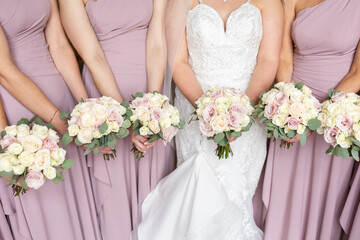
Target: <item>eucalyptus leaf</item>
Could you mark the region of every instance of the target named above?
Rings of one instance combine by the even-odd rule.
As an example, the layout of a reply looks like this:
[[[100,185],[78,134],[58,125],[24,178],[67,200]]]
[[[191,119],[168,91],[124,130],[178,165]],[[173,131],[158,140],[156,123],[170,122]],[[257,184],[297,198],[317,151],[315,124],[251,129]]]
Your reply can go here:
[[[93,148],[89,148],[89,147],[85,150],[84,155],[89,155],[87,154],[91,153]]]
[[[349,158],[350,156],[348,149],[342,148],[340,148],[339,153],[340,156],[345,159]]]
[[[331,98],[337,91],[331,88],[328,90],[329,97]]]
[[[262,124],[268,119],[264,117],[264,119],[263,117],[260,121],[260,124]]]
[[[46,126],[46,127],[50,129],[55,130],[54,126],[52,124],[48,123],[44,125]]]
[[[82,144],[76,136],[75,140],[75,144],[78,146],[82,146],[83,144],[83,142]]]
[[[279,132],[278,129],[275,129],[273,132],[274,137],[276,140],[279,136]]]
[[[347,139],[351,140],[356,146],[360,147],[360,142],[355,138],[351,136],[348,136]]]
[[[137,120],[135,121],[134,122],[132,127],[134,130],[138,128],[140,124],[139,120]]]
[[[219,145],[225,147],[228,143],[228,141],[225,136],[224,136],[222,140],[218,143]]]
[[[128,119],[124,121],[121,127],[124,128],[129,128],[131,125],[131,123]]]
[[[290,139],[296,136],[297,132],[294,130],[289,131],[286,135],[290,138],[288,139]]]
[[[53,179],[53,183],[56,184],[60,183],[61,179],[58,177],[57,177]]]
[[[17,123],[17,125],[19,125],[24,124],[29,125],[30,121],[28,119],[24,118],[20,119]]]
[[[121,102],[121,104],[120,105],[126,108],[129,108],[130,106],[131,105],[127,102]]]
[[[95,154],[95,155],[99,153],[99,149],[98,148],[94,148],[93,150],[93,154]]]
[[[24,177],[20,180],[20,184],[23,189],[27,190],[28,188],[28,186],[26,182]]]
[[[4,138],[6,135],[6,131],[1,131],[1,138]]]
[[[62,168],[66,170],[67,169],[69,169],[72,165],[73,167],[74,161],[70,159],[68,159],[64,161],[61,165]]]
[[[310,130],[314,130],[313,131],[319,128],[320,126],[321,128],[321,121],[317,119],[311,119],[307,122],[309,123],[307,124]]]
[[[63,146],[67,146],[69,143],[73,141],[73,137],[69,136],[69,134],[67,133],[65,134],[64,134],[61,140],[61,142]]]
[[[138,91],[135,95],[135,98],[139,98],[143,97],[143,93],[139,92]]]
[[[300,140],[301,146],[305,146],[306,144],[306,133],[302,133],[304,134],[300,134]]]
[[[351,150],[351,154],[353,158],[357,161],[359,161],[359,152],[360,148],[359,147],[353,146]]]
[[[60,117],[60,119],[65,120],[69,117],[70,113],[69,115],[69,112],[61,112]]]
[[[225,134],[223,133],[218,133],[217,135],[216,133],[214,140],[216,143],[220,143],[220,141],[221,141],[225,138]]]
[[[299,90],[301,90],[304,85],[304,83],[303,82],[299,82],[295,85],[295,89],[296,88]]]
[[[239,132],[234,131],[231,135],[235,138],[239,138],[242,134],[243,133]]]
[[[13,174],[12,170],[11,172],[0,171],[0,177],[3,178],[8,178],[12,176]]]
[[[105,134],[105,133],[108,129],[108,124],[107,123],[103,123],[103,125],[102,123],[99,129],[99,131],[101,134]]]

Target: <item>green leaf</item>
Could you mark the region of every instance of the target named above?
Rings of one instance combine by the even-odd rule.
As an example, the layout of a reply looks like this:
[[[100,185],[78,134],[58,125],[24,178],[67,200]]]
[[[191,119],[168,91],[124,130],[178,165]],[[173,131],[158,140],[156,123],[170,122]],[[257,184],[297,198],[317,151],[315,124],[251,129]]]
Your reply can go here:
[[[162,138],[158,135],[156,134],[152,136],[148,141],[150,143],[154,142],[159,139]]]
[[[263,124],[267,119],[268,121],[268,119],[264,117],[265,118],[263,118],[260,120],[260,124]]]
[[[110,135],[111,136],[111,140],[109,140],[108,145],[108,147],[113,148],[115,148],[117,143],[116,139],[114,138]]]
[[[228,143],[228,141],[226,137],[224,137],[218,144],[221,146],[225,147]]]
[[[93,150],[93,154],[95,154],[95,155],[99,153],[99,149],[98,148],[94,148]]]
[[[73,141],[73,137],[69,136],[68,132],[67,134],[64,134],[61,140],[62,145],[65,146],[66,146]]]
[[[44,124],[42,120],[38,117],[36,116],[35,120],[33,121],[35,124],[43,126]]]
[[[263,95],[266,94],[266,91],[264,91],[260,94],[259,98],[262,99]]]
[[[82,146],[83,144],[83,142],[82,144],[76,136],[75,140],[75,144],[78,146]]]
[[[360,142],[355,138],[351,136],[348,136],[347,139],[351,140],[356,146],[360,147]]]
[[[127,118],[130,118],[133,114],[132,110],[130,109],[126,109],[126,114]]]
[[[301,146],[305,146],[306,144],[306,134],[304,133],[300,135],[300,140]]]
[[[0,171],[0,177],[3,178],[8,178],[12,176],[13,174],[13,172],[10,172]]]
[[[300,82],[299,82],[294,86],[299,90],[301,90],[304,85],[304,83]]]
[[[129,128],[131,126],[131,122],[129,120],[125,120],[122,125],[121,127],[124,128]]]
[[[64,161],[61,165],[62,168],[66,170],[67,169],[69,169],[72,165],[73,167],[74,161],[70,159],[68,159]]]
[[[219,144],[225,137],[225,134],[223,133],[219,133],[215,135],[214,141]]]
[[[94,147],[92,148],[89,147],[85,150],[84,155],[87,155],[92,152],[92,151]]]
[[[326,154],[331,155],[333,154],[335,148],[332,146],[331,146],[327,149]]]
[[[20,180],[20,184],[23,189],[27,190],[28,188],[28,186],[26,182],[24,177]]]
[[[261,111],[258,116],[258,118],[263,116],[264,115],[264,111]]]
[[[239,138],[242,134],[243,133],[239,132],[234,131],[231,135],[235,138]]]
[[[279,137],[279,133],[278,129],[275,129],[273,133],[275,139],[277,139]]]
[[[126,108],[129,108],[130,106],[131,105],[127,102],[121,102],[120,105]]]
[[[329,97],[331,98],[337,91],[331,88],[328,90]]]
[[[106,132],[108,128],[108,124],[107,123],[103,123],[103,125],[102,123],[99,129],[99,131],[101,134],[105,134],[105,132]]]
[[[52,124],[48,123],[44,125],[46,126],[46,127],[50,129],[55,130],[54,126]]]
[[[135,98],[143,97],[143,93],[139,92],[138,91],[135,95]]]
[[[60,177],[57,177],[53,179],[53,183],[56,184],[60,183],[61,180]]]
[[[69,115],[69,112],[61,112],[60,117],[60,119],[65,120],[69,117],[70,113]]]
[[[138,128],[140,124],[139,120],[136,120],[133,124],[132,128],[134,129],[134,130]]]
[[[294,130],[289,131],[287,134],[286,134],[289,139],[290,139],[296,136],[297,132]]]
[[[339,153],[340,156],[345,159],[350,157],[350,155],[348,149],[342,148],[340,148]]]
[[[255,102],[252,100],[250,100],[251,107],[252,105],[254,107],[255,106]]]
[[[24,124],[29,125],[30,121],[28,119],[24,118],[20,119],[17,123],[17,125],[19,125]]]
[[[134,129],[134,133],[138,135],[140,135],[140,133],[139,129]]]
[[[320,126],[321,128],[321,121],[317,119],[311,119],[308,121],[308,125],[309,129],[313,130],[313,131],[319,128]]]
[[[1,138],[4,138],[6,135],[6,131],[1,131]]]
[[[351,154],[353,158],[357,161],[359,161],[359,152],[360,148],[356,146],[353,146],[351,150]]]
[[[181,128],[183,128],[185,126],[186,122],[182,119],[180,119],[179,126]]]
[[[341,147],[338,145],[336,145],[333,151],[333,155],[338,156],[340,156],[340,151]]]
[[[267,133],[267,138],[270,138],[274,135],[270,132]]]
[[[252,124],[250,122],[247,126],[242,128],[241,131],[244,132],[251,130],[250,129]]]

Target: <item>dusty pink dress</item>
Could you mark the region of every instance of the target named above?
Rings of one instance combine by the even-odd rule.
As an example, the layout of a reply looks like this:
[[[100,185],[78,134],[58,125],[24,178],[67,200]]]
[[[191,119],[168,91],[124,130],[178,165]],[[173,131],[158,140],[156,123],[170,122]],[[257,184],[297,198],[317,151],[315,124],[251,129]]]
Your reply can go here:
[[[96,214],[95,205],[91,188],[90,180],[82,150],[71,144],[66,149],[68,158],[74,160],[74,166],[64,174],[66,181],[54,185],[50,180],[38,190],[30,190],[26,194],[13,198],[11,188],[6,187],[6,181],[0,178],[0,200],[4,214],[8,216],[14,239],[55,240],[94,240],[101,239]],[[35,83],[60,110],[69,111],[74,107],[75,102],[65,82],[59,73],[50,55],[44,32],[50,13],[50,5],[48,0],[0,0],[0,23],[5,33],[14,60],[19,69]],[[0,85],[0,93],[9,125],[14,125],[22,117],[31,118],[34,114],[27,109],[20,103],[4,88]],[[1,215],[0,220],[0,236],[8,230],[4,224]],[[6,240],[11,239],[5,236]]]
[[[158,182],[174,168],[174,151],[170,146],[166,147],[160,142],[145,154],[144,158],[139,162],[130,151],[133,143],[128,138],[119,140],[116,148],[117,154],[116,160],[104,161],[101,153],[95,156],[89,155],[88,160],[103,239],[108,240],[116,239],[123,240],[128,240],[131,230],[138,224],[138,210],[146,195],[156,186]],[[119,90],[125,101],[131,100],[134,93],[147,91],[147,82],[145,62],[145,43],[148,25],[151,18],[153,9],[152,0],[89,0],[86,7],[90,21],[106,56],[116,80]],[[83,75],[88,92],[91,97],[96,97],[100,95],[92,79],[89,69],[85,65]]]
[[[343,228],[340,223],[340,218],[348,192],[354,163],[352,158],[347,159],[326,155],[325,151],[329,147],[321,135],[313,133],[307,142],[306,147],[301,147],[299,143],[295,143],[289,150],[279,148],[280,142],[272,142],[269,147],[262,192],[267,212],[265,223],[264,236],[265,240],[326,240],[339,239]],[[321,101],[325,100],[329,88],[335,88],[347,73],[349,72],[360,37],[360,0],[326,0],[315,6],[302,10],[297,15],[292,26],[292,38],[295,44],[294,53],[294,61],[293,80],[297,82],[301,81],[311,88],[315,96]]]

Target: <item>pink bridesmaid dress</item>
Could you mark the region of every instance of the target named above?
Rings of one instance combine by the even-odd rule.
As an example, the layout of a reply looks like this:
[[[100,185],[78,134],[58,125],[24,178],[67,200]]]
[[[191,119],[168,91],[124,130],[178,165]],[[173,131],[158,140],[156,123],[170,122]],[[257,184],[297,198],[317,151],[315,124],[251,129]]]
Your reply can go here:
[[[289,149],[281,149],[279,141],[271,143],[269,147],[262,192],[264,204],[267,210],[264,233],[264,240],[326,240],[339,239],[343,228],[340,223],[340,218],[349,189],[354,162],[352,158],[347,159],[326,155],[325,151],[330,146],[324,141],[323,136],[313,133],[308,139],[305,147],[301,147],[300,143],[296,143]],[[294,44],[294,58],[293,81],[298,82],[303,82],[312,89],[314,95],[322,102],[327,96],[329,88],[335,88],[347,73],[349,72],[360,37],[360,0],[325,0],[319,4],[298,12],[292,26],[292,37]]]
[[[88,156],[88,160],[103,239],[108,240],[116,239],[128,240],[132,229],[138,225],[138,210],[147,194],[154,188],[161,179],[174,169],[174,150],[169,146],[165,148],[162,142],[158,142],[155,146],[146,153],[144,158],[139,162],[131,152],[132,144],[129,137],[118,141],[116,149],[118,155],[114,160],[104,161],[102,154]],[[153,9],[152,0],[89,0],[86,6],[89,19],[105,54],[116,80],[120,92],[125,101],[132,100],[132,94],[139,92],[147,92],[147,81],[145,61],[145,44],[148,25],[151,18]],[[100,95],[92,79],[89,69],[84,65],[83,75],[88,92],[91,97],[99,97]]]
[[[13,236],[12,236],[10,227],[3,209],[2,203],[0,201],[0,239],[13,240]]]
[[[26,194],[13,198],[11,188],[6,187],[6,181],[0,178],[0,201],[4,210],[4,214],[8,216],[14,239],[55,240],[92,240],[101,239],[96,214],[95,205],[88,172],[83,151],[72,144],[66,147],[67,157],[74,160],[74,166],[64,174],[65,181],[55,185],[50,180],[38,190],[30,190]],[[74,106],[75,102],[67,86],[56,68],[48,50],[48,46],[45,37],[44,32],[50,13],[50,5],[48,0],[0,0],[0,23],[5,33],[14,61],[21,71],[37,84],[52,102],[62,111],[70,111]],[[19,119],[23,117],[31,118],[33,114],[19,102],[4,88],[0,85],[0,93],[9,125],[16,124]],[[4,234],[3,223],[0,221],[1,233]],[[3,239],[12,239],[7,237]]]

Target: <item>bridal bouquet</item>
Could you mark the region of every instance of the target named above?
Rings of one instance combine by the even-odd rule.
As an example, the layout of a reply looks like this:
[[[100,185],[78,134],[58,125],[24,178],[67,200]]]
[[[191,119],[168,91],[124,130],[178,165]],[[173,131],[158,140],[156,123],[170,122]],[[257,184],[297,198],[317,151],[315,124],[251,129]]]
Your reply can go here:
[[[154,142],[159,139],[162,139],[165,144],[170,141],[185,124],[184,120],[180,119],[179,110],[170,103],[168,97],[157,92],[151,93],[141,93],[139,92],[135,94],[134,99],[130,104],[130,108],[133,114],[130,119],[133,125],[134,133],[143,136],[149,136],[149,143]],[[140,160],[143,156],[143,152],[138,151],[134,145],[131,151],[135,153],[138,160]]]
[[[8,126],[1,132],[0,149],[0,177],[11,178],[8,186],[12,186],[15,197],[21,193],[25,193],[29,188],[38,189],[45,183],[45,179],[51,179],[55,184],[65,179],[62,174],[63,170],[68,169],[73,165],[73,160],[65,160],[66,150],[59,147],[59,137],[50,124],[44,125],[39,118],[35,117],[30,120],[23,118],[16,125]]]
[[[323,134],[325,141],[331,145],[326,153],[347,158],[351,156],[359,162],[360,136],[360,97],[354,93],[350,93],[338,92],[330,88],[329,93],[329,99],[322,104],[322,111],[318,117],[321,122],[321,128],[318,129],[318,133]]]
[[[231,135],[234,138],[239,138],[243,132],[249,131],[250,128],[253,122],[251,115],[254,109],[253,104],[250,100],[244,93],[232,88],[222,88],[214,87],[208,91],[195,102],[197,110],[194,113],[196,120],[199,120],[199,128],[202,135],[208,137],[208,140],[213,139],[218,146],[215,151],[219,159],[228,158],[230,154],[233,155],[231,147],[229,143]]]
[[[99,98],[92,98],[83,100],[77,105],[75,107],[70,115],[66,112],[61,113],[60,117],[64,120],[68,120],[68,133],[63,136],[62,140],[62,144],[66,146],[75,139],[75,144],[79,146],[84,146],[86,149],[84,154],[86,155],[92,152],[95,154],[99,153],[99,148],[103,148],[107,146],[110,148],[115,148],[116,144],[116,139],[120,139],[126,137],[129,133],[128,129],[131,125],[129,119],[132,113],[128,108],[129,104],[125,102],[120,103],[111,97],[104,96]],[[104,159],[108,160],[116,156],[116,150],[112,149],[113,154],[104,154]]]
[[[312,94],[311,90],[302,83],[285,83],[281,82],[276,84],[272,89],[267,92],[263,92],[260,96],[259,102],[254,112],[254,117],[261,119],[259,123],[265,123],[268,134],[268,138],[274,137],[274,141],[280,138],[281,142],[280,147],[285,147],[290,148],[291,143],[286,140],[294,138],[298,133],[300,137],[300,142],[303,147],[306,143],[306,134],[311,130],[316,130],[321,126],[321,122],[317,118],[322,106],[317,99]]]

